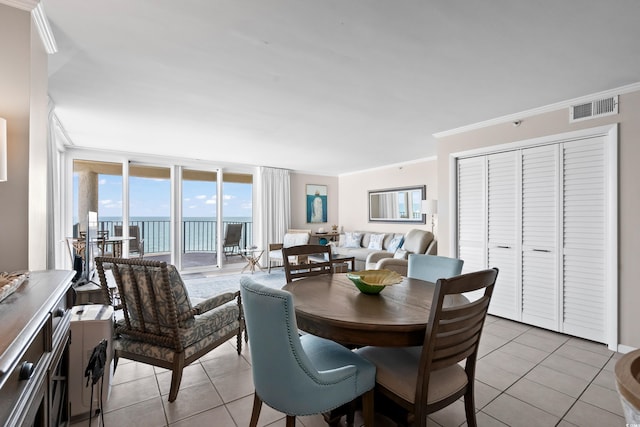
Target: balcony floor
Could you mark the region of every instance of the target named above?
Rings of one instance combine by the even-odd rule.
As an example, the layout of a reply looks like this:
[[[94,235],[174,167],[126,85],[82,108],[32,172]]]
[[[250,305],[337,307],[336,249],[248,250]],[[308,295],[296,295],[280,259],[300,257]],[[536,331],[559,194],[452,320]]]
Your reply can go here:
[[[207,269],[216,268],[216,264],[217,254],[209,252],[205,253],[201,252],[191,252],[182,255],[182,267],[183,271],[190,270]],[[248,262],[240,255],[230,255],[223,259],[224,266],[219,270],[226,271],[234,270],[234,271],[242,269]],[[170,254],[166,253],[161,254],[149,254],[144,256],[145,260],[163,261],[169,263],[170,263]],[[262,261],[261,265],[265,266],[267,261]]]

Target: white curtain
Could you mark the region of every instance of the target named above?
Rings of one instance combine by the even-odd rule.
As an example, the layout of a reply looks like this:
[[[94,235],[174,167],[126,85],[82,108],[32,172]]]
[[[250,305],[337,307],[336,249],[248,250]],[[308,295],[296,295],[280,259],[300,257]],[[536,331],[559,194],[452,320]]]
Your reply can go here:
[[[261,187],[261,208],[260,215],[261,219],[262,241],[263,247],[267,250],[268,243],[274,243],[281,242],[284,235],[290,227],[291,221],[290,182],[290,175],[288,170],[261,167],[259,171]]]
[[[56,138],[57,122],[54,110],[55,106],[49,98],[48,111],[47,154],[47,162],[48,166],[47,175],[47,218],[46,261],[47,269],[65,268],[65,265],[58,254],[61,248],[59,243],[64,239],[58,226],[61,216],[61,192],[60,179],[61,175],[60,171],[61,155]]]

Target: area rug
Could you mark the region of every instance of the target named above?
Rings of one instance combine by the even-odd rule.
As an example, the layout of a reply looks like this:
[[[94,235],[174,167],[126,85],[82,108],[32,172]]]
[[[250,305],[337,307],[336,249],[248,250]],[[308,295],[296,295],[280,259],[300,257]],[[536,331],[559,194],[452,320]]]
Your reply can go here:
[[[282,269],[274,270],[270,273],[265,272],[261,272],[238,274],[222,275],[214,277],[205,277],[189,278],[187,274],[183,279],[191,300],[196,303],[202,300],[221,293],[229,291],[238,291],[240,288],[240,277],[249,277],[259,283],[269,287],[280,288],[284,286],[286,282],[284,271]]]

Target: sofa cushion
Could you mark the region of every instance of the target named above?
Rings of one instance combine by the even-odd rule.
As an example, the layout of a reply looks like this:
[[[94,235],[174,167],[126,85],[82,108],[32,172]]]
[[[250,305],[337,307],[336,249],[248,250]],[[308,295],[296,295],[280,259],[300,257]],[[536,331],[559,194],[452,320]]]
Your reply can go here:
[[[398,248],[395,252],[393,258],[398,259],[408,259],[408,251],[404,250],[406,249]]]
[[[360,246],[362,238],[362,234],[358,232],[346,232],[345,235],[344,247],[347,248],[359,248],[362,246]]]
[[[367,246],[368,249],[381,250],[383,249],[383,243],[385,236],[385,234],[371,234],[369,242]]]
[[[401,235],[393,237],[387,246],[387,251],[394,253],[395,253],[398,248],[402,245],[404,241],[404,235]]]
[[[406,235],[403,243],[401,247],[410,253],[424,254],[428,246],[433,239],[433,234],[428,231],[416,229],[411,229]]]

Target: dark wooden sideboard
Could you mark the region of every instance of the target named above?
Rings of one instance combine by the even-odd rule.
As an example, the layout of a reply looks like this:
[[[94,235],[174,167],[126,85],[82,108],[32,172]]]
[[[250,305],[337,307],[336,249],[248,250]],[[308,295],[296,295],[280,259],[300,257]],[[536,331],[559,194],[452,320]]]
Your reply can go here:
[[[0,303],[0,425],[9,426],[51,426],[68,425],[70,416],[69,410],[68,387],[70,327],[71,307],[74,301],[70,282],[75,272],[69,271],[52,270],[48,271],[31,272],[28,279],[11,295]]]

